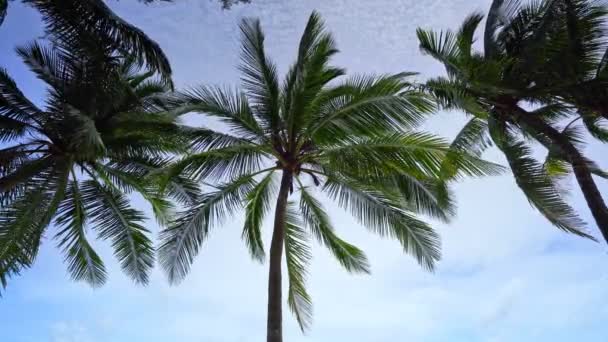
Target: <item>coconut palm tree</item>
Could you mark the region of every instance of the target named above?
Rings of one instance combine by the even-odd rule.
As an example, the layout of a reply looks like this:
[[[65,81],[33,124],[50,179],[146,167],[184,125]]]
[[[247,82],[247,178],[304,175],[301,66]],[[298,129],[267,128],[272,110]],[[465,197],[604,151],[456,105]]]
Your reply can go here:
[[[516,181],[530,202],[535,207],[555,226],[566,231],[591,238],[583,229],[584,223],[570,206],[564,202],[559,185],[546,166],[571,167],[598,226],[608,242],[608,210],[593,178],[593,174],[606,178],[605,173],[593,162],[584,156],[580,149],[581,139],[574,126],[567,126],[563,131],[556,127],[559,119],[566,113],[564,104],[551,101],[551,95],[547,92],[548,86],[540,81],[547,78],[543,63],[558,63],[548,49],[546,35],[530,33],[546,29],[547,21],[527,19],[545,8],[545,4],[532,3],[521,8],[516,1],[494,1],[486,23],[483,53],[473,51],[474,34],[484,16],[476,13],[468,17],[457,32],[445,31],[439,33],[421,29],[417,31],[422,50],[444,64],[448,75],[427,81],[427,85],[445,108],[462,110],[474,116],[464,128],[475,127],[478,139],[486,139],[489,133],[492,141],[501,149],[508,161]],[[533,159],[530,147],[522,138],[529,138],[543,145],[549,152],[549,163],[544,165]],[[526,38],[526,43],[514,46],[513,41],[518,39],[517,32]],[[524,107],[525,102],[541,104],[540,108],[529,110]]]
[[[124,271],[137,282],[145,284],[154,261],[154,248],[144,224],[145,217],[142,211],[130,207],[126,194],[135,190],[149,202],[160,221],[167,220],[171,207],[167,200],[157,195],[153,172],[168,165],[168,154],[182,152],[195,130],[187,130],[176,123],[174,114],[163,111],[163,94],[170,89],[170,83],[155,77],[153,71],[141,72],[135,59],[117,54],[112,46],[104,45],[103,38],[91,35],[84,41],[68,39],[60,32],[52,37],[53,45],[46,45],[35,42],[16,49],[24,62],[49,87],[43,109],[26,97],[4,69],[0,69],[0,141],[4,147],[0,150],[0,283],[5,287],[9,278],[32,265],[44,235],[53,221],[56,231],[51,234],[65,254],[65,259],[72,277],[96,285],[102,285],[107,277],[104,264],[87,239],[87,227],[92,228],[102,240],[110,240]],[[169,189],[181,199],[193,198],[197,190],[188,182],[174,177]]]
[[[266,257],[262,236],[262,223],[275,201],[275,213],[269,255],[267,342],[282,341],[282,259],[285,254],[289,282],[287,303],[304,331],[310,325],[312,304],[305,286],[312,236],[329,250],[348,272],[369,273],[369,265],[363,251],[339,237],[319,197],[322,193],[354,216],[361,224],[375,233],[395,239],[426,269],[431,270],[440,256],[439,237],[432,227],[417,217],[420,213],[446,222],[454,213],[454,205],[445,180],[465,175],[484,175],[500,171],[500,167],[463,152],[468,146],[468,140],[462,137],[449,147],[441,138],[413,130],[433,108],[433,103],[410,82],[408,73],[380,76],[358,76],[342,79],[346,70],[329,65],[331,57],[338,52],[331,34],[327,32],[318,14],[312,13],[300,41],[296,62],[290,68],[283,82],[279,82],[277,68],[265,54],[263,34],[259,20],[246,20],[241,23],[243,92],[227,88],[203,86],[175,95],[174,105],[221,121],[226,128],[194,142],[201,152],[191,154],[171,167],[168,175],[181,175],[204,181],[209,190],[195,204],[188,207],[162,232],[159,259],[171,282],[175,283],[184,278],[211,229],[241,209],[245,208],[245,223],[241,234],[253,259],[261,261]]]

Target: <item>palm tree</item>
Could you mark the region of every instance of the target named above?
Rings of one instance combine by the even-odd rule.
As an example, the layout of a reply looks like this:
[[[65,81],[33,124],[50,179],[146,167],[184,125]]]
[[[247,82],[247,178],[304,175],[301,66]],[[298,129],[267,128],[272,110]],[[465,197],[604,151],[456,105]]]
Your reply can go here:
[[[583,229],[584,223],[570,206],[563,201],[562,192],[556,180],[547,169],[547,165],[571,166],[589,207],[604,238],[608,241],[608,210],[591,174],[606,177],[606,173],[580,152],[580,136],[573,125],[562,131],[555,127],[557,122],[564,114],[564,106],[559,103],[546,103],[549,96],[544,88],[536,84],[543,69],[538,60],[546,60],[547,54],[541,35],[534,35],[518,26],[522,23],[518,15],[524,17],[538,11],[538,3],[532,3],[521,9],[515,1],[494,1],[487,20],[484,38],[484,54],[473,51],[474,34],[483,16],[476,13],[468,17],[457,32],[445,31],[438,33],[421,29],[417,31],[422,50],[444,64],[449,76],[428,80],[427,85],[444,107],[463,110],[473,116],[464,129],[472,125],[478,128],[480,139],[490,135],[492,141],[501,149],[508,161],[517,183],[528,199],[553,225],[568,232],[591,238]],[[529,138],[540,143],[549,150],[549,163],[544,165],[533,159],[531,149],[522,138]],[[514,49],[512,43],[515,32],[529,33],[527,44]],[[539,109],[527,110],[521,105],[527,102],[543,104]],[[531,21],[536,25],[543,26],[543,21]]]
[[[101,239],[110,240],[124,271],[137,282],[145,284],[154,261],[154,248],[144,224],[145,216],[142,212],[131,207],[126,196],[131,191],[137,192],[150,202],[159,221],[167,220],[171,207],[167,200],[159,196],[153,181],[155,171],[167,166],[169,153],[181,152],[194,131],[183,128],[175,123],[175,114],[163,112],[163,94],[170,89],[169,82],[154,77],[154,71],[142,72],[134,59],[117,54],[111,45],[104,44],[104,37],[89,35],[85,41],[73,40],[59,32],[51,38],[55,45],[49,46],[35,42],[16,50],[24,62],[48,87],[45,109],[40,108],[23,94],[4,69],[0,69],[0,141],[5,147],[0,152],[0,283],[6,288],[8,279],[33,264],[46,229],[54,221],[54,238],[65,254],[65,259],[72,277],[96,285],[102,285],[107,277],[104,264],[87,239],[86,226],[92,227]],[[180,198],[194,197],[196,190],[189,182],[174,178],[169,189]]]
[[[440,256],[438,235],[429,225],[415,216],[421,214],[446,221],[453,215],[454,206],[445,180],[465,175],[484,175],[500,171],[500,167],[463,152],[469,146],[467,137],[460,137],[450,148],[443,140],[429,134],[412,131],[433,108],[432,101],[408,81],[409,73],[383,76],[357,76],[340,80],[346,70],[329,65],[330,58],[338,52],[331,34],[326,31],[318,13],[312,13],[300,41],[296,62],[290,68],[282,84],[278,80],[277,69],[264,51],[264,35],[258,20],[246,20],[241,23],[243,91],[204,86],[175,95],[174,105],[220,120],[227,130],[211,131],[205,139],[199,139],[194,143],[201,151],[188,156],[174,165],[169,174],[204,180],[209,190],[195,204],[188,207],[162,232],[158,258],[172,283],[182,280],[212,228],[244,207],[245,219],[242,236],[253,258],[261,262],[265,257],[262,235],[262,222],[276,199],[273,229],[269,255],[267,342],[282,341],[282,258],[285,253],[289,283],[287,302],[303,331],[309,326],[312,312],[311,299],[305,288],[306,269],[310,256],[311,235],[329,250],[348,272],[369,273],[369,264],[363,252],[338,236],[317,194],[318,190],[347,210],[363,225],[375,233],[398,240],[405,252],[412,254],[425,269],[432,270]],[[277,193],[275,177],[278,173],[281,177]]]

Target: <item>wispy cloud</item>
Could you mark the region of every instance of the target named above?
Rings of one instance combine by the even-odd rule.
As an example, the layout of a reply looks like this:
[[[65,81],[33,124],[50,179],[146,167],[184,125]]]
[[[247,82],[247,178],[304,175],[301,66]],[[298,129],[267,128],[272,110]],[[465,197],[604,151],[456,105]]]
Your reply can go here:
[[[315,322],[309,336],[302,336],[292,318],[285,315],[287,341],[494,341],[573,341],[573,336],[582,341],[605,341],[605,323],[608,318],[608,257],[601,246],[558,232],[532,210],[508,174],[502,177],[464,182],[458,185],[459,217],[450,225],[437,225],[443,237],[443,260],[435,274],[425,273],[393,242],[373,236],[334,206],[328,205],[340,233],[369,253],[373,275],[352,277],[341,270],[328,253],[315,245],[309,286],[315,305]],[[110,264],[110,283],[98,290],[68,281],[62,259],[48,239],[35,267],[14,282],[0,305],[0,328],[9,341],[91,342],[156,341],[259,341],[264,339],[267,268],[251,261],[239,236],[243,218],[237,218],[214,230],[185,282],[176,287],[169,287],[158,269],[149,288],[138,288],[123,276],[115,262]],[[169,4],[158,4],[146,7],[132,0],[111,3],[123,16],[139,25],[170,54],[178,86],[206,83],[238,84],[238,20],[244,16],[260,17],[266,31],[269,53],[284,71],[295,56],[296,44],[308,14],[315,8],[324,16],[342,51],[335,61],[352,72],[373,72],[384,73],[413,70],[422,72],[421,78],[442,73],[441,67],[419,53],[415,36],[415,27],[456,28],[468,12],[488,9],[489,0],[363,1],[340,1],[254,0],[253,4],[222,13],[213,1],[184,0]],[[0,29],[2,47],[27,41],[36,22],[30,12],[28,23],[9,17]],[[0,64],[6,65],[28,92],[42,93],[13,55],[1,54]],[[463,117],[457,113],[443,113],[425,126],[446,136],[453,134]],[[589,216],[580,195],[571,198],[583,215]],[[12,13],[29,13],[16,2]],[[500,155],[492,151],[488,157],[501,161]],[[104,256],[111,260],[111,253],[101,245]],[[590,151],[602,157],[602,151],[593,146]]]

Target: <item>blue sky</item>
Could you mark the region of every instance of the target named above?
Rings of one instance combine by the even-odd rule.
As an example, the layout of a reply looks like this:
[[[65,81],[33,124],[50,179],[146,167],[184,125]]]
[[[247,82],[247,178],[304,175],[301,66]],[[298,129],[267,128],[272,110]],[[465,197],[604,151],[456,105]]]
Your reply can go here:
[[[426,273],[392,241],[383,240],[368,233],[337,207],[327,204],[334,223],[342,235],[365,250],[372,264],[372,276],[351,276],[342,271],[327,252],[315,245],[309,283],[315,306],[314,324],[307,336],[302,335],[286,310],[285,341],[392,341],[456,342],[605,341],[608,316],[608,261],[607,247],[560,233],[544,221],[528,204],[509,175],[458,183],[459,217],[449,225],[436,224],[443,239],[443,259],[434,275]],[[150,286],[143,288],[132,284],[120,271],[105,243],[97,244],[108,261],[111,278],[105,287],[97,289],[69,281],[61,256],[48,236],[35,266],[12,281],[0,303],[0,331],[4,342],[167,342],[210,342],[263,341],[265,332],[266,266],[252,262],[240,238],[241,216],[216,229],[201,252],[188,278],[178,286],[170,288],[160,270],[155,270]],[[324,16],[341,50],[334,63],[347,68],[350,73],[420,71],[420,79],[442,73],[440,66],[417,50],[415,27],[456,28],[467,13],[488,8],[490,0],[378,0],[374,1],[334,0],[259,0],[223,13],[212,0],[179,0],[174,4],[160,4],[146,7],[131,0],[110,3],[120,15],[141,27],[163,47],[171,59],[178,87],[203,83],[238,85],[238,21],[244,16],[260,17],[266,32],[268,51],[283,72],[294,57],[296,45],[308,15],[315,8]],[[0,27],[0,66],[7,68],[24,92],[41,103],[45,89],[17,59],[13,48],[42,35],[38,14],[17,2],[11,3],[5,24]],[[440,113],[424,126],[445,137],[451,137],[462,122],[462,113]],[[578,191],[573,191],[570,200],[588,222],[592,220]],[[604,146],[591,145],[587,152],[608,167]],[[503,162],[497,151],[488,151],[487,158]],[[133,199],[137,206],[149,211],[139,198]],[[197,125],[201,120],[190,116],[186,122]],[[603,194],[608,194],[606,184],[599,181]],[[576,190],[573,180],[566,181]],[[158,230],[151,220],[151,230]],[[589,230],[598,235],[592,224]]]

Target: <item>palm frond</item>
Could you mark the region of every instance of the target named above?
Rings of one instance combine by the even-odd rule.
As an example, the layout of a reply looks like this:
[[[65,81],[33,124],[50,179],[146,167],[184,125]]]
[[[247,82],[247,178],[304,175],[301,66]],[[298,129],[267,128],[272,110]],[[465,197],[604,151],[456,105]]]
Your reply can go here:
[[[96,174],[104,183],[107,187],[112,188],[125,193],[129,193],[135,191],[141,195],[151,206],[155,217],[159,224],[166,224],[171,218],[173,211],[173,206],[167,199],[163,198],[160,189],[160,182],[155,182],[155,178],[147,174],[131,173],[122,169],[114,167],[110,165],[102,163],[92,163]]]
[[[584,124],[586,128],[593,137],[603,142],[608,142],[608,128],[603,121],[606,120],[599,116],[595,116],[587,114],[581,114],[582,119]]]
[[[33,128],[39,129],[40,128],[39,124],[44,116],[44,112],[35,105],[20,91],[15,82],[8,74],[7,70],[3,68],[0,68],[0,116],[7,119],[17,120]]]
[[[433,270],[436,261],[440,260],[440,243],[438,234],[429,226],[406,212],[399,203],[399,199],[393,197],[381,190],[376,189],[372,186],[354,180],[332,175],[327,181],[324,188],[329,197],[337,201],[339,205],[350,212],[363,226],[380,235],[397,239],[401,244],[406,252],[414,256],[423,267],[429,270]]]
[[[429,55],[440,62],[444,65],[449,75],[455,75],[461,73],[459,42],[457,35],[453,32],[448,30],[437,32],[430,30],[425,30],[418,28],[416,32],[420,44],[420,48],[424,53]]]
[[[254,111],[266,129],[273,131],[279,130],[279,86],[276,66],[266,55],[264,49],[264,35],[259,20],[246,19],[240,24],[242,46],[241,51],[241,62],[240,69],[243,74],[241,79],[248,93],[248,97],[252,104]]]
[[[319,111],[318,117],[311,120],[311,125],[308,129],[306,135],[319,141],[323,141],[332,137],[342,138],[353,134],[367,136],[380,132],[395,130],[399,132],[418,126],[426,116],[434,108],[428,96],[414,89],[410,83],[404,79],[408,74],[397,74],[388,76],[372,77],[362,76],[349,79],[344,83],[351,90],[349,95],[335,98],[325,104]]]
[[[333,170],[340,170],[345,173],[359,175],[360,177],[386,174],[404,174],[409,173],[422,176],[438,176],[442,161],[448,150],[448,146],[444,140],[427,133],[395,133],[376,136],[372,138],[351,138],[334,146],[322,147],[321,152],[326,165]]]
[[[556,185],[543,167],[531,155],[530,149],[506,130],[505,126],[492,118],[489,122],[490,132],[495,143],[504,153],[509,163],[517,184],[526,196],[531,205],[535,208],[556,227],[567,232],[580,236],[592,239],[594,238],[584,231],[585,223],[568,204],[564,202]]]
[[[195,179],[220,179],[228,177],[236,177],[247,174],[259,169],[264,159],[267,155],[261,146],[250,144],[242,144],[193,154],[178,161],[169,168],[170,176],[177,175],[186,175],[190,178]]]
[[[314,198],[304,187],[300,187],[300,208],[304,221],[306,225],[316,237],[318,241],[327,247],[337,260],[347,271],[357,273],[370,273],[369,263],[363,251],[351,244],[341,239],[336,235],[329,218],[319,201]]]
[[[312,318],[312,301],[306,290],[305,284],[307,276],[307,272],[306,268],[312,256],[309,244],[309,236],[304,227],[294,202],[288,203],[285,221],[285,251],[289,283],[288,294],[288,304],[290,309],[295,316],[301,330],[305,332],[311,324]]]
[[[499,49],[496,40],[496,35],[498,30],[509,23],[509,19],[516,13],[520,7],[520,0],[494,0],[491,6],[486,20],[486,24],[484,34],[484,51],[485,55],[492,58],[498,53]]]
[[[273,182],[273,172],[269,172],[252,190],[246,197],[245,216],[245,222],[242,234],[242,237],[245,241],[252,257],[258,261],[262,262],[265,256],[261,233],[261,226],[266,215],[270,208],[270,201],[276,189]]]
[[[225,88],[200,86],[186,91],[175,94],[172,103],[174,110],[182,113],[195,112],[218,118],[225,123],[233,130],[248,139],[254,140],[262,138],[264,133],[262,128],[258,123],[248,102],[248,98],[242,93]]]
[[[465,125],[457,135],[451,144],[444,160],[442,163],[440,172],[442,179],[449,180],[464,176],[477,176],[496,175],[501,173],[505,170],[502,166],[480,159],[482,153],[487,147],[491,146],[491,141],[488,133],[487,122],[477,118],[472,118]]]
[[[107,273],[103,262],[101,258],[95,251],[89,242],[86,235],[86,227],[87,215],[78,183],[75,179],[70,183],[66,197],[59,207],[56,222],[60,230],[55,237],[58,241],[58,246],[63,249],[65,261],[68,265],[68,270],[74,280],[80,281],[83,280],[92,286],[100,286],[104,284],[107,277]]]
[[[70,63],[55,47],[42,45],[36,40],[25,45],[17,47],[15,50],[22,60],[37,77],[53,88],[54,91],[62,93],[69,84],[70,78],[74,77],[74,70],[71,70]],[[77,63],[75,60],[70,62]]]
[[[6,16],[8,7],[8,0],[0,0],[0,24],[1,26]]]
[[[242,202],[257,184],[254,178],[255,174],[250,174],[238,178],[231,182],[217,186],[215,191],[202,195],[198,202],[189,207],[184,211],[178,214],[178,218],[160,233],[161,246],[159,248],[159,259],[162,267],[166,272],[171,283],[177,283],[185,277],[189,270],[191,264],[198,253],[202,244],[207,238],[211,228],[222,223],[227,216],[231,215],[240,207]]]
[[[104,44],[135,57],[140,65],[146,64],[150,69],[160,72],[165,79],[170,79],[171,73],[170,63],[159,45],[147,36],[144,32],[120,18],[102,0],[87,0],[70,2],[49,0],[24,0],[25,3],[29,4],[41,12],[47,33],[51,34],[56,39],[69,43],[77,40],[81,41],[91,36],[95,37]]]
[[[0,210],[0,285],[5,288],[10,277],[17,275],[24,269],[30,267],[37,255],[43,233],[57,211],[58,207],[65,196],[69,169],[64,166],[36,177],[32,182],[36,182],[36,186],[32,188],[20,198]]]
[[[480,99],[464,84],[461,81],[448,79],[441,77],[428,80],[425,85],[425,88],[431,92],[441,107],[445,109],[454,109],[461,110],[474,116],[480,118],[487,118],[487,111],[483,103],[480,103]]]
[[[475,33],[479,25],[483,19],[483,15],[479,13],[473,13],[466,18],[456,35],[459,56],[465,58],[469,57],[473,54],[471,50],[475,41],[474,38]]]
[[[85,209],[94,225],[94,229],[99,233],[100,239],[111,239],[114,252],[126,274],[139,284],[147,284],[149,280],[149,275],[154,263],[154,247],[147,235],[150,231],[142,225],[145,220],[143,213],[129,206],[129,202],[125,195],[94,180],[83,181],[82,192],[82,199]]]
[[[287,124],[288,135],[295,137],[302,129],[306,128],[316,111],[312,106],[317,96],[328,83],[345,73],[343,69],[332,67],[327,65],[331,57],[338,52],[335,41],[330,33],[326,31],[323,21],[317,12],[313,12],[310,16],[300,41],[297,59],[288,72],[284,83],[282,95],[283,99],[283,108],[282,113],[284,120]]]

